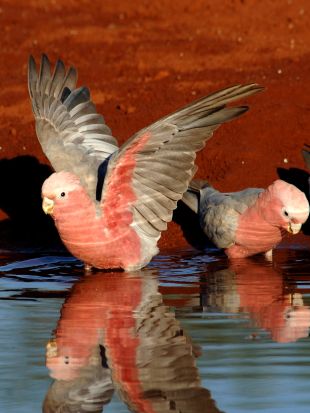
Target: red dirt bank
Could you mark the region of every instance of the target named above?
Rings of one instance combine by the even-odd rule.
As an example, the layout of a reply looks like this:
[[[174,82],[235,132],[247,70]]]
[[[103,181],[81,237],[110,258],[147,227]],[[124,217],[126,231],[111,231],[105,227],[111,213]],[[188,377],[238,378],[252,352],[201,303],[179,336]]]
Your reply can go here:
[[[310,8],[307,0],[275,2],[270,0],[221,1],[197,0],[172,2],[162,0],[129,2],[124,0],[86,1],[59,0],[22,2],[3,0],[0,11],[1,60],[0,65],[1,88],[0,93],[0,155],[3,160],[23,155],[34,155],[41,163],[47,163],[35,136],[33,117],[30,108],[26,82],[27,59],[30,52],[38,58],[45,51],[53,61],[60,56],[67,64],[73,64],[79,69],[80,83],[89,86],[99,111],[103,113],[114,134],[122,142],[135,131],[192,100],[217,89],[236,83],[257,82],[267,87],[265,92],[248,100],[252,110],[240,119],[220,128],[198,157],[198,177],[205,177],[220,190],[237,190],[246,186],[265,186],[278,177],[276,167],[305,169],[300,151],[304,143],[309,143],[310,121],[310,56],[309,52],[310,32],[309,18]],[[31,179],[23,180],[25,169],[13,168],[17,176],[11,181],[12,167],[0,161],[1,191],[0,206],[12,219],[15,202],[24,203],[28,188],[37,184]],[[162,238],[160,246],[166,248],[185,244],[180,229],[172,223]],[[26,213],[23,207],[14,214]],[[20,185],[25,192],[19,197]]]

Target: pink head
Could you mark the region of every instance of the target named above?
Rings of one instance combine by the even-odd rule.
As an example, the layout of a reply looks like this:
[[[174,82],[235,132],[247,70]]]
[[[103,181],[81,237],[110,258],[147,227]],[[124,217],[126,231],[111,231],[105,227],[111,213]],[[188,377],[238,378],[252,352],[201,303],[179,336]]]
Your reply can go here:
[[[302,225],[307,219],[309,215],[309,204],[305,195],[303,192],[293,185],[281,180],[276,180],[261,194],[261,198],[263,201],[263,214],[265,218],[270,224],[278,226],[292,233],[298,233]]]
[[[72,206],[72,198],[74,198],[77,193],[80,193],[83,188],[79,180],[75,175],[68,172],[60,172],[58,173],[54,173],[43,183],[42,190],[42,198],[43,200],[42,207],[45,213],[50,214],[53,216],[55,215],[55,210],[69,205],[69,202]]]

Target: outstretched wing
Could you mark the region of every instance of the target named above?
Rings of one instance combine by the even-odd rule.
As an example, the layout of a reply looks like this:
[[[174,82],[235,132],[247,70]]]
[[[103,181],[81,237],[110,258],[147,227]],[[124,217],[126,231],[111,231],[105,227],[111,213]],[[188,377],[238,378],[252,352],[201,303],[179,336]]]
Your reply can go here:
[[[133,226],[145,244],[154,246],[160,236],[160,232],[165,230],[178,201],[186,190],[191,179],[196,170],[195,162],[196,152],[202,148],[215,130],[224,122],[228,121],[244,113],[248,108],[243,106],[227,108],[226,104],[235,100],[255,93],[263,89],[254,83],[246,86],[235,86],[218,92],[199,100],[180,110],[160,120],[136,134],[121,147],[120,151],[111,157],[103,190],[102,203],[103,212],[109,221],[110,226],[115,225],[125,220]]]
[[[71,67],[66,71],[64,64],[61,60],[57,61],[53,73],[51,73],[50,63],[46,55],[42,55],[39,73],[37,73],[35,61],[31,55],[29,60],[28,73],[28,87],[36,123],[36,130],[38,138],[43,150],[56,172],[63,171],[71,172],[77,175],[93,200],[96,198],[96,191],[98,168],[102,162],[118,149],[117,141],[112,135],[102,116],[96,112],[96,108],[90,97],[89,91],[86,87],[76,88],[77,74],[76,70]]]
[[[255,203],[258,197],[259,193],[263,192],[263,189],[253,188],[246,189],[242,191],[233,193],[222,193],[211,187],[205,187],[201,190],[199,206],[199,215],[200,223],[207,237],[219,248],[227,248],[235,243],[236,232],[240,215],[247,209]]]

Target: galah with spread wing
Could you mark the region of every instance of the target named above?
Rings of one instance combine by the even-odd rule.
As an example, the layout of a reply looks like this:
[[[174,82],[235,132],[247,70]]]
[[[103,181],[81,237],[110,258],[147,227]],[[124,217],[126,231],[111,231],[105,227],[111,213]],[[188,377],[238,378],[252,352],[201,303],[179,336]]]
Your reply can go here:
[[[239,116],[247,110],[247,106],[225,107],[229,103],[262,90],[258,84],[238,85],[219,91],[201,99],[137,132],[120,148],[101,115],[97,113],[89,91],[86,87],[76,88],[77,74],[75,69],[71,67],[67,70],[59,59],[52,74],[49,59],[43,54],[38,74],[33,56],[29,59],[28,81],[29,91],[36,123],[36,132],[43,150],[56,171],[42,185],[43,209],[53,217],[62,241],[71,253],[89,266],[101,269],[120,268],[130,271],[145,266],[158,251],[157,244],[161,234],[167,227],[177,203],[182,197],[197,168],[194,163],[196,154],[221,124]]]
[[[303,223],[307,220],[309,213],[309,204],[304,193],[293,185],[281,180],[276,180],[267,189],[249,188],[239,192],[223,193],[215,189],[204,181],[194,180],[190,183],[188,191],[183,196],[182,201],[192,210],[198,214],[200,225],[208,239],[219,248],[225,249],[227,256],[231,258],[240,258],[262,253],[270,254],[275,247],[279,244],[287,232],[295,234],[299,232]]]

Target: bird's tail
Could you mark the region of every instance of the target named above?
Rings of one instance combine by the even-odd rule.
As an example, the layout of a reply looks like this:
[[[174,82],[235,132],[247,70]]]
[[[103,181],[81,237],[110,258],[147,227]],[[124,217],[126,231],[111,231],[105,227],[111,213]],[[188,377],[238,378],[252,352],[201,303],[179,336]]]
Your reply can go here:
[[[212,186],[207,182],[209,181],[206,180],[198,179],[194,179],[190,182],[189,186],[189,190],[190,190],[193,192],[199,192],[204,188]]]
[[[193,212],[198,213],[200,196],[200,192],[203,188],[210,187],[210,184],[205,180],[195,179],[197,180],[192,180],[189,185],[188,190],[183,195],[182,202],[190,208]]]

